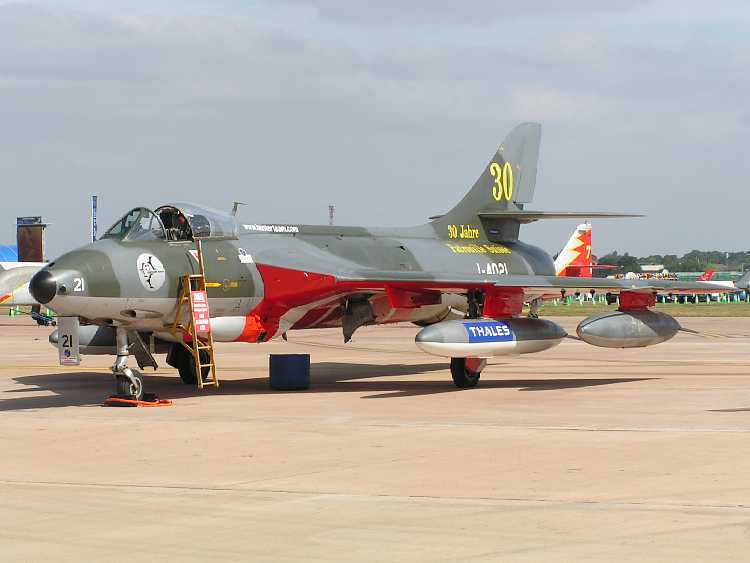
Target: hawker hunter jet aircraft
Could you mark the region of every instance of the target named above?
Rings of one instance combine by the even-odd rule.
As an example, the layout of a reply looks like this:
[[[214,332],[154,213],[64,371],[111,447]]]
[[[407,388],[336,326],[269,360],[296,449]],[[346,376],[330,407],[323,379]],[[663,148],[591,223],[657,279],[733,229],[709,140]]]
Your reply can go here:
[[[60,257],[36,274],[29,285],[33,298],[64,316],[81,318],[81,353],[109,353],[118,355],[113,369],[119,393],[138,398],[144,390],[140,374],[127,366],[129,354],[135,353],[140,365],[156,365],[148,351],[168,352],[167,362],[177,367],[184,382],[195,384],[202,375],[188,347],[189,335],[172,330],[176,314],[184,315],[184,305],[177,305],[182,277],[199,271],[199,257],[205,266],[213,340],[227,342],[263,343],[293,330],[328,327],[342,330],[346,342],[360,325],[411,322],[424,326],[415,339],[419,349],[449,359],[454,384],[463,388],[475,386],[488,357],[543,351],[556,345],[567,335],[561,327],[547,320],[521,315],[525,303],[560,297],[564,293],[597,291],[619,294],[620,312],[596,315],[583,321],[576,332],[588,344],[610,347],[646,346],[670,339],[681,327],[669,316],[649,310],[657,292],[709,293],[723,290],[706,283],[682,283],[653,280],[618,280],[557,276],[549,254],[518,239],[521,225],[544,219],[613,217],[622,215],[606,213],[547,212],[526,210],[535,190],[541,125],[525,122],[509,134],[463,199],[453,209],[420,225],[406,228],[374,228],[238,222],[233,215],[189,204],[174,203],[151,210],[139,206],[125,214],[98,241]]]

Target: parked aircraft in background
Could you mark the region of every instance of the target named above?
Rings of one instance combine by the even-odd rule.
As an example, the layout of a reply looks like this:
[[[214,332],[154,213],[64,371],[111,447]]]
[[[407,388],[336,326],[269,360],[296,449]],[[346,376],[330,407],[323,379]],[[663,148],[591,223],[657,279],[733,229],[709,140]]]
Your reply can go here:
[[[45,263],[17,262],[0,262],[0,306],[33,306],[38,305],[29,292],[29,281],[38,271],[46,265]]]
[[[602,265],[593,263],[592,226],[590,222],[585,222],[577,226],[567,243],[554,261],[556,275],[564,277],[581,277],[592,278],[594,269],[616,269],[615,265]]]
[[[592,247],[592,226],[588,221],[577,226],[567,243],[554,261],[555,271],[556,275],[561,276],[584,277],[590,278],[593,274],[592,268],[593,264]]]

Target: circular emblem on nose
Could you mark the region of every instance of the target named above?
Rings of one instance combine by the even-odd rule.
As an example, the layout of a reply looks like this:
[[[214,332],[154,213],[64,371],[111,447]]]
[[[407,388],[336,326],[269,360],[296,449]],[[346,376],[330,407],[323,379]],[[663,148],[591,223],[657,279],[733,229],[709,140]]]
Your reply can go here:
[[[165,279],[165,270],[161,261],[156,256],[145,253],[139,256],[137,260],[137,268],[139,277],[142,284],[148,291],[156,291],[164,285]]]

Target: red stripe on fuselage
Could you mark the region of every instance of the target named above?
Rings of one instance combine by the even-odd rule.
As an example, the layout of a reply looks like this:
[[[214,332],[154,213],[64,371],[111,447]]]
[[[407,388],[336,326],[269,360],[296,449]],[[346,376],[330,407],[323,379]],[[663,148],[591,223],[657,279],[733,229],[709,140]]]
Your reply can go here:
[[[298,329],[313,328],[330,316],[334,309],[342,307],[342,302],[336,301],[335,303],[310,310],[298,321],[291,327],[294,329]]]
[[[281,317],[293,308],[306,305],[337,293],[336,280],[333,276],[261,264],[255,264],[264,282],[264,297],[260,304],[247,316],[243,332],[237,340],[245,342],[261,342],[272,338],[278,330]]]
[[[328,326],[340,316],[332,314],[340,308],[341,301],[348,295],[363,291],[385,292],[388,285],[397,285],[399,289],[417,293],[431,290],[463,292],[469,289],[484,289],[504,305],[497,309],[507,316],[520,314],[523,302],[517,298],[518,288],[499,289],[488,283],[469,286],[448,287],[442,282],[401,282],[390,284],[376,280],[348,281],[342,282],[330,275],[273,266],[257,263],[256,265],[264,283],[264,297],[257,307],[246,317],[245,327],[236,341],[251,342],[262,342],[273,338],[278,331],[281,318],[291,310],[329,299],[328,303],[316,305],[303,313],[301,318],[293,323],[292,328],[311,328],[317,326]],[[385,294],[373,303],[377,316],[389,323],[411,320],[415,308],[394,309],[388,305],[388,300]],[[506,293],[513,295],[513,299],[503,299]]]

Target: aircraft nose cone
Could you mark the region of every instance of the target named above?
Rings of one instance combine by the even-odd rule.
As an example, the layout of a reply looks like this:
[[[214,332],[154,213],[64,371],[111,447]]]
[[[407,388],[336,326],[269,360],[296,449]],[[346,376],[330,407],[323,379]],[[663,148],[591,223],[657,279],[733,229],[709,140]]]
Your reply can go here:
[[[46,269],[42,269],[33,276],[29,283],[29,291],[34,299],[41,304],[47,304],[54,298],[57,292],[57,283],[52,273]]]

